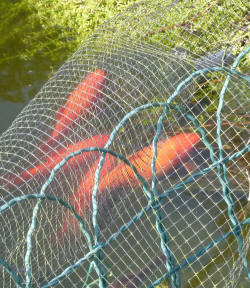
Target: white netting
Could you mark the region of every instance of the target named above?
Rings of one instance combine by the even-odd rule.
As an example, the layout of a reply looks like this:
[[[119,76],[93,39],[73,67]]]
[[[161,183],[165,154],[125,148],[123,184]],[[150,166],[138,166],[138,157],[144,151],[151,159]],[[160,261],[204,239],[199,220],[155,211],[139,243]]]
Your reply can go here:
[[[15,197],[31,194],[38,194],[53,168],[70,153],[79,149],[96,146],[104,147],[111,133],[125,115],[139,106],[154,102],[166,102],[181,82],[197,70],[217,66],[230,67],[240,53],[249,46],[247,30],[249,18],[247,1],[161,1],[156,0],[138,3],[101,27],[59,70],[20,114],[0,139],[0,206],[4,205]],[[163,130],[160,136],[158,151],[162,158],[157,187],[160,194],[212,164],[208,150],[194,124],[186,115],[193,115],[205,132],[208,140],[214,149],[214,157],[218,159],[218,143],[216,139],[216,116],[221,90],[228,74],[224,71],[215,71],[198,76],[188,83],[171,104],[182,109],[183,113],[170,109],[163,121]],[[228,206],[222,194],[222,187],[215,168],[182,187],[161,201],[162,223],[169,237],[168,246],[175,260],[175,265],[179,265],[189,257],[230,230],[232,225],[228,212]],[[109,287],[148,287],[168,271],[161,245],[161,239],[157,230],[155,212],[151,209],[104,248],[101,262],[104,266]],[[74,221],[68,209],[57,202],[46,199],[42,203],[37,216],[37,222],[32,238],[32,248],[29,261],[31,272],[31,287],[41,287],[50,281],[87,254],[90,250],[86,239],[80,232],[78,223]],[[107,155],[100,177],[98,196],[98,223],[100,227],[99,241],[104,243],[125,224],[147,206],[149,200],[142,187],[133,177],[126,174],[122,162],[113,156]],[[182,287],[249,287],[235,235],[231,235],[179,270]],[[57,171],[45,194],[59,197],[73,205],[82,217],[86,229],[93,236],[91,192],[94,186],[94,179],[100,152],[85,152],[73,158]],[[145,167],[151,168],[152,142],[157,130],[157,122],[163,111],[163,107],[154,107],[134,114],[118,132],[109,149],[125,156],[132,162],[151,187],[152,177]],[[27,250],[26,238],[32,222],[33,210],[39,200],[33,198],[19,202],[0,213],[0,257],[19,278],[21,285],[25,285],[26,274],[25,257]],[[225,93],[224,104],[221,115],[221,136],[225,157],[240,151],[249,144],[249,81],[233,73]],[[229,162],[226,167],[227,176],[234,203],[234,210],[240,223],[249,218],[249,172],[249,151]],[[89,287],[99,287],[98,276],[95,268],[88,274],[89,266],[94,258],[90,258],[58,282],[54,287],[82,287],[87,277]],[[0,287],[11,287],[16,285],[7,268],[0,266]],[[244,256],[249,250],[249,226],[245,225],[242,230]],[[245,74],[249,73],[249,52],[240,62],[238,71]],[[171,142],[176,144],[175,157],[165,162],[165,154],[169,153]]]

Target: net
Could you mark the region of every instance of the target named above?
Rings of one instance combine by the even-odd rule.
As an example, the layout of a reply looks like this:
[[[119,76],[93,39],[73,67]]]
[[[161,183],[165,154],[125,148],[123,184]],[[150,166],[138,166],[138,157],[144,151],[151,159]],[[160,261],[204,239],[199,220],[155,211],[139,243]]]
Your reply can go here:
[[[250,236],[249,227],[249,150],[249,63],[248,6],[245,1],[154,1],[140,2],[106,23],[61,67],[22,111],[6,132],[1,135],[0,148],[0,248],[0,287],[157,287],[248,287],[250,275],[248,269]]]

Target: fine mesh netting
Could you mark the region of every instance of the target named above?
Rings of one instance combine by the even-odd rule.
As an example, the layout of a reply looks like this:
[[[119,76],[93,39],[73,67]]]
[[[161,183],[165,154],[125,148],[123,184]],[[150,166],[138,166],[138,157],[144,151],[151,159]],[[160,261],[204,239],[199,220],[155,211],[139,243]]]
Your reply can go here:
[[[0,287],[154,287],[159,284],[164,287],[249,287],[248,270],[250,236],[249,227],[249,192],[250,186],[249,155],[250,151],[249,122],[249,11],[247,1],[141,1],[106,23],[61,67],[0,137],[0,248]]]

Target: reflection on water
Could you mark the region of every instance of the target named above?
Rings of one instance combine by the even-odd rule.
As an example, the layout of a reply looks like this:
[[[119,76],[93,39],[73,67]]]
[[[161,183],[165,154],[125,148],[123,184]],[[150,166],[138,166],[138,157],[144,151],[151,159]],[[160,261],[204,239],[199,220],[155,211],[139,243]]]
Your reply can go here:
[[[44,59],[34,58],[27,61],[21,61],[17,59],[15,63],[11,62],[4,65],[0,65],[0,134],[6,130],[10,125],[17,115],[30,100],[32,99],[42,86],[48,79],[49,74],[51,70],[51,63]]]
[[[0,100],[0,134],[2,134],[10,125],[16,117],[17,115],[25,105],[25,103],[14,103]]]

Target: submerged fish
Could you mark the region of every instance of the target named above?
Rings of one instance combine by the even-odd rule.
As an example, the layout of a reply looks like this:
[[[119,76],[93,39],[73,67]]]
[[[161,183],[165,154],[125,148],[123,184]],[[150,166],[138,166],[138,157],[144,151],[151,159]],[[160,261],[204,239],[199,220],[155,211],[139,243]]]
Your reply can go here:
[[[78,118],[86,114],[89,108],[103,95],[100,93],[105,84],[106,78],[106,73],[102,70],[99,69],[88,74],[87,76],[76,88],[69,96],[64,106],[60,108],[57,114],[57,121],[54,129],[50,137],[45,140],[38,149],[49,154],[45,162],[34,167],[26,171],[22,172],[19,176],[11,173],[3,177],[7,182],[5,187],[10,187],[14,185],[18,186],[32,178],[41,175],[46,176],[51,172],[52,168],[69,154],[79,149],[86,148],[90,146],[96,146],[103,147],[107,140],[108,135],[98,135],[78,143],[72,145],[67,148],[61,148],[57,151],[52,149],[54,145],[59,143],[57,138],[61,136],[60,132],[66,133],[66,128],[72,124]],[[75,164],[81,164],[91,158],[91,153],[87,153],[85,157],[80,155],[72,159],[64,166],[71,169]]]
[[[94,186],[96,169],[98,168],[100,158],[99,156],[93,165],[88,171],[83,180],[76,191],[71,197],[69,201],[77,213],[82,216],[87,210],[89,205],[91,205],[91,201],[92,191]],[[57,234],[57,236],[53,238],[53,240],[58,239],[62,240],[64,238],[65,234],[69,227],[75,227],[74,234],[79,235],[80,231],[78,226],[78,222],[72,215],[68,210],[64,218],[64,222],[62,227]],[[115,167],[118,161],[116,157],[115,157],[110,154],[106,154],[105,161],[100,173],[100,180]]]
[[[155,165],[156,171],[156,175],[159,180],[164,176],[166,172],[176,166],[185,159],[194,147],[196,145],[200,142],[200,138],[198,134],[194,133],[183,133],[176,136],[158,142],[157,149],[157,157]],[[101,180],[99,186],[99,192],[108,188],[112,190],[118,187],[130,185],[134,187],[138,186],[140,182],[137,178],[132,168],[127,165],[123,161]],[[128,159],[136,168],[141,175],[148,181],[152,181],[152,171],[151,164],[153,155],[153,151],[152,144],[135,153],[129,156]]]
[[[103,70],[97,70],[89,74],[77,87],[68,98],[64,106],[58,111],[57,116],[57,122],[55,126],[54,130],[51,135],[51,137],[56,138],[58,134],[68,126],[75,120],[80,116],[87,112],[88,108],[93,105],[94,102],[98,100],[101,95],[100,91],[104,87],[106,74]]]
[[[49,151],[54,144],[55,144],[55,140],[61,136],[61,133],[66,134],[68,127],[75,121],[80,117],[85,116],[89,111],[93,104],[103,96],[101,92],[105,84],[106,78],[106,73],[102,70],[99,69],[95,71],[88,74],[69,96],[66,102],[63,107],[61,107],[57,113],[57,121],[53,130],[51,134],[47,140],[40,146],[40,149],[44,151]]]
[[[9,174],[3,177],[8,182],[6,187],[18,186],[27,181],[38,176],[48,177],[54,167],[64,159],[69,154],[81,149],[91,147],[104,147],[106,143],[109,138],[109,136],[105,134],[100,134],[84,140],[75,144],[73,144],[66,148],[62,148],[52,154],[48,156],[44,163],[40,163],[34,167],[27,170],[18,175]],[[62,168],[65,174],[79,165],[84,171],[84,167],[88,168],[91,164],[91,160],[93,157],[93,153],[98,155],[98,152],[86,152],[86,153],[78,155],[69,159],[67,163]]]
[[[167,173],[177,166],[188,157],[190,153],[194,150],[196,145],[200,142],[200,138],[198,134],[194,133],[183,133],[176,136],[158,142],[157,147],[157,157],[155,165],[156,173],[158,180],[162,179]],[[98,195],[102,197],[105,192],[111,192],[122,188],[133,187],[135,188],[139,186],[141,182],[137,178],[132,168],[127,165],[122,161],[113,168],[112,167],[114,162],[112,161],[114,157],[107,155],[106,163],[101,171],[100,180],[98,188]],[[91,169],[85,179],[77,190],[74,196],[70,200],[70,202],[78,213],[81,217],[91,204],[91,197],[94,183],[95,171],[98,164],[98,160]],[[153,150],[152,145],[150,145],[129,156],[128,160],[135,166],[138,171],[147,181],[151,181],[153,176],[151,165],[153,154]],[[72,226],[72,223],[76,223],[75,219],[71,214],[67,214],[62,227],[58,234],[58,238],[63,238],[63,234]],[[80,225],[75,225],[74,235],[78,236],[79,229],[76,228]]]

